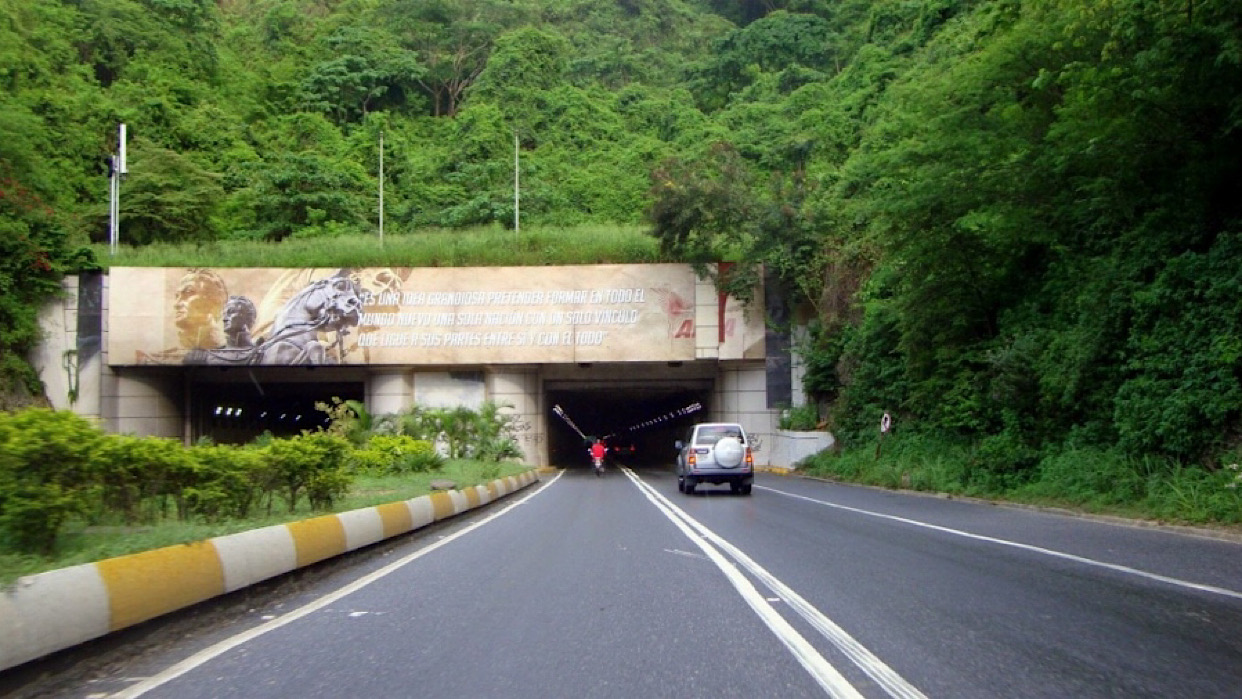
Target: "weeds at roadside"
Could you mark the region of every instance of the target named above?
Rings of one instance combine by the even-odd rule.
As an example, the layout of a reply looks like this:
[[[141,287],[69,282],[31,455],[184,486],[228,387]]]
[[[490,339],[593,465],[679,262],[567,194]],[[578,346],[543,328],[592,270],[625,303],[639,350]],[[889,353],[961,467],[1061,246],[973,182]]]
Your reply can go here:
[[[975,461],[969,446],[949,439],[913,434],[891,436],[880,458],[869,445],[822,453],[809,460],[804,469],[809,474],[851,483],[980,497],[1020,503],[1069,508],[1097,513],[1183,524],[1236,526],[1242,523],[1242,466],[1233,463],[1215,471],[1185,467],[1151,458],[1130,458],[1111,450],[1076,449],[1043,456],[1031,470],[1014,473],[991,474],[988,464]]]

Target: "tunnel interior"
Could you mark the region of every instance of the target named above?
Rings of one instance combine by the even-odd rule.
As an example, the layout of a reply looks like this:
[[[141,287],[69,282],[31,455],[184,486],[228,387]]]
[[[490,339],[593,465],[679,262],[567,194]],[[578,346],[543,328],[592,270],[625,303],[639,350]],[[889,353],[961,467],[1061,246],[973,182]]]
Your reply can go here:
[[[365,384],[361,382],[334,382],[328,383],[298,382],[282,383],[266,382],[260,385],[247,383],[197,383],[192,386],[191,418],[194,438],[208,437],[219,444],[242,444],[250,442],[267,431],[278,437],[294,436],[305,430],[312,430],[328,425],[328,414],[316,409],[316,403],[331,403],[333,398],[362,401],[365,397]]]
[[[603,438],[610,448],[610,460],[614,466],[626,466],[634,468],[672,468],[676,454],[674,443],[687,426],[706,419],[710,409],[709,400],[712,393],[710,383],[662,385],[653,383],[636,385],[562,385],[547,388],[548,457],[552,466],[589,469],[590,461],[587,451],[591,438]]]

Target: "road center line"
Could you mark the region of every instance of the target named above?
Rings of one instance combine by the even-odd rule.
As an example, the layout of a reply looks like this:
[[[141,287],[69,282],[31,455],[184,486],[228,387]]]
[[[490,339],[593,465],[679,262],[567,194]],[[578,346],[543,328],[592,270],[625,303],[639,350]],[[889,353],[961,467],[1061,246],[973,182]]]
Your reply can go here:
[[[684,520],[691,519],[683,512],[674,513],[677,508],[643,482],[628,468],[621,468],[623,472],[658,509],[694,543],[698,546],[721,571],[751,608],[828,694],[836,698],[863,699],[861,694],[795,629],[772,606],[758,591],[750,581],[715,548],[695,532]]]
[[[649,498],[657,498],[710,542],[725,552],[756,577],[790,607],[809,623],[891,696],[903,699],[926,699],[925,695],[902,677],[818,609],[736,547],[690,516],[626,468],[626,473],[647,493]]]
[[[565,471],[560,471],[547,484],[496,512],[474,523],[322,597],[282,616],[221,641],[126,689],[110,695],[110,699],[131,699],[142,695],[204,664],[230,650],[319,610],[383,578],[419,558],[440,548],[502,516],[548,489]]]
[[[762,486],[755,486],[763,490],[788,497],[802,500],[841,510],[892,521],[981,541],[1019,549],[1082,564],[1106,569],[1180,587],[1242,600],[1242,592],[1170,577],[1126,566],[1101,561],[1032,545],[978,534],[892,515],[852,507]]]

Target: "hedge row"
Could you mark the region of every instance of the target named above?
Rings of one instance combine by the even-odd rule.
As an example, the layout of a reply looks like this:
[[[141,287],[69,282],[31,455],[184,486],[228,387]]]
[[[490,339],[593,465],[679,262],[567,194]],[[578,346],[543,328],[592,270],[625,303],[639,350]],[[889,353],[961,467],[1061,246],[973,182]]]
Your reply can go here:
[[[347,438],[329,431],[307,432],[292,438],[266,438],[244,446],[203,443],[188,447],[172,439],[109,434],[73,412],[31,408],[20,412],[0,412],[0,552],[51,553],[65,524],[76,517],[90,524],[106,523],[145,524],[171,517],[209,521],[246,517],[261,507],[270,511],[277,500],[293,511],[303,498],[316,510],[326,510],[349,490],[355,472],[430,471],[443,463],[430,442],[402,435],[376,436],[357,449]]]

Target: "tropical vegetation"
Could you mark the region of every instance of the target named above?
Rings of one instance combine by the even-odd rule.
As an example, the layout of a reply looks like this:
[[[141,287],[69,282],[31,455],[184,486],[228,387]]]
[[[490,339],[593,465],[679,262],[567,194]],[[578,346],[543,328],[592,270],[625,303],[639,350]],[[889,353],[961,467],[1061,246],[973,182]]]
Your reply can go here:
[[[214,444],[209,439],[187,447],[171,439],[107,433],[73,412],[34,408],[0,413],[0,585],[24,574],[114,556],[307,517],[312,513],[340,511],[407,499],[429,492],[436,479],[459,489],[526,470],[506,412],[492,402],[478,408],[437,409],[414,406],[399,414],[372,416],[360,402],[335,400],[317,406],[326,416],[322,427],[284,438],[266,434],[248,445]]]
[[[119,187],[122,237],[130,247],[182,244],[209,250],[258,241],[277,246],[375,232],[383,181],[387,230],[408,235],[482,229],[507,244],[529,227],[639,226],[652,236],[659,260],[737,262],[717,283],[742,296],[763,275],[811,330],[800,350],[808,368],[805,387],[841,443],[870,451],[882,412],[893,415],[894,436],[966,454],[955,487],[977,493],[1018,490],[1070,474],[1097,490],[1189,469],[1217,487],[1242,454],[1242,7],[1236,0],[370,0],[0,0],[0,376],[6,396],[39,394],[38,379],[23,358],[38,336],[35,310],[64,274],[110,263],[95,245],[107,244],[107,179],[119,122],[128,126],[128,174]],[[836,457],[824,454],[814,467],[832,473]]]

